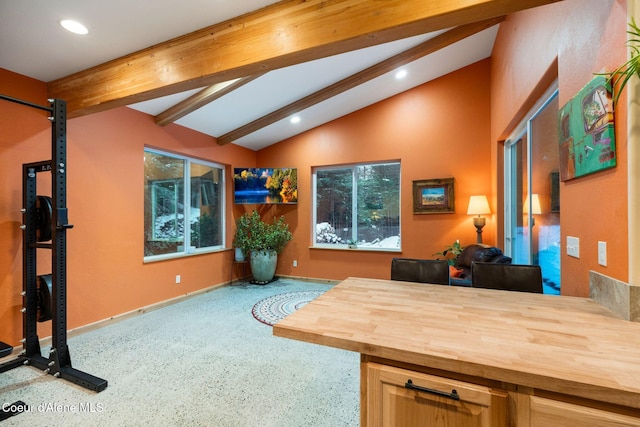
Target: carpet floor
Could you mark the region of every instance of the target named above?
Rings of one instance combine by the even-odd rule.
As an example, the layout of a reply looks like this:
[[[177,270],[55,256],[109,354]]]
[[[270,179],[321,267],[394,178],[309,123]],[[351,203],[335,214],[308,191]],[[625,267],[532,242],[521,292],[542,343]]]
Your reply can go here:
[[[0,374],[0,404],[5,405],[19,400],[29,405],[30,410],[3,421],[2,426],[176,426],[274,426],[311,426],[343,427],[359,425],[359,354],[272,336],[272,327],[256,321],[252,315],[252,308],[257,301],[275,294],[313,289],[330,289],[331,285],[287,279],[280,279],[267,285],[234,284],[70,338],[68,342],[73,367],[108,381],[108,387],[100,393],[95,393],[64,380],[55,378],[33,367],[21,367]],[[48,354],[48,348],[42,348],[42,354]]]

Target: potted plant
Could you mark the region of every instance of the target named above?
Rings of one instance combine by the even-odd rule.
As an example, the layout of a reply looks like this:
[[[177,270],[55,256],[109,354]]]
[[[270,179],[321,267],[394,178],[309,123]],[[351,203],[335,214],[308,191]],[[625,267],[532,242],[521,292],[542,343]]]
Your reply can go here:
[[[234,245],[242,250],[245,256],[249,255],[250,266],[255,282],[263,284],[267,283],[273,279],[277,263],[277,255],[282,252],[287,243],[292,239],[292,234],[289,229],[282,216],[271,223],[263,222],[256,210],[244,214],[236,221],[236,233],[234,237]]]
[[[443,256],[442,260],[443,259],[447,260],[449,265],[455,265],[456,260],[462,252],[464,248],[460,244],[459,240],[456,240],[453,244],[445,248],[443,251],[434,253],[433,255]],[[439,259],[441,258],[436,258]]]
[[[242,262],[246,260],[246,257],[249,253],[249,248],[250,244],[249,239],[250,235],[251,217],[244,213],[236,222],[236,231],[232,242],[235,249],[235,261]]]
[[[622,91],[629,80],[632,76],[640,77],[640,28],[632,17],[627,33],[631,36],[628,41],[627,44],[631,51],[630,54],[630,59],[611,72],[600,74],[607,76],[615,93],[613,98],[614,104],[616,104]]]

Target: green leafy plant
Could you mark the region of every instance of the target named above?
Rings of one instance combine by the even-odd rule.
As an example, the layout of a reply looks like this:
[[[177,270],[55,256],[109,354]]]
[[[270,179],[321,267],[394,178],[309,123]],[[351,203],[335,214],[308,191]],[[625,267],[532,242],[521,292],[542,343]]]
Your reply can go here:
[[[445,248],[443,251],[432,254],[432,256],[439,256],[448,261],[449,265],[454,265],[457,259],[462,252],[464,248],[460,244],[459,240],[456,240],[453,244]],[[442,259],[438,258],[436,259]]]
[[[633,76],[640,77],[640,28],[632,17],[627,33],[631,36],[627,42],[627,46],[631,49],[630,59],[611,72],[599,74],[600,75],[604,75],[608,77],[608,81],[611,85],[615,93],[613,99],[614,104],[617,104],[619,97],[627,83]]]
[[[236,220],[236,229],[233,240],[233,246],[242,250],[244,256],[248,256],[249,252],[250,242],[251,218],[249,215],[245,214]]]
[[[252,251],[274,251],[278,254],[282,252],[287,243],[292,239],[292,235],[287,224],[282,216],[276,220],[275,216],[273,223],[267,223],[263,221],[257,211],[253,211],[244,213],[236,222],[236,232],[234,236],[233,243],[235,247],[241,248],[246,257]]]

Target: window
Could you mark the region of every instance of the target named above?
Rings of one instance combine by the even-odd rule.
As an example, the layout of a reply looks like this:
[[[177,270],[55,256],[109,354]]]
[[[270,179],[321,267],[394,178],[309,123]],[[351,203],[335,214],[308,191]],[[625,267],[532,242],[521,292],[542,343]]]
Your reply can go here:
[[[400,162],[395,162],[374,164],[362,164],[345,166],[316,168],[313,173],[314,219],[315,228],[313,237],[314,247],[345,247],[356,244],[358,248],[374,249],[399,250],[400,246]]]
[[[161,259],[191,253],[196,253],[223,247],[224,237],[224,166],[149,149],[145,149],[144,157],[145,171],[144,185],[145,191],[144,222],[145,231],[144,238],[144,252],[145,260]]]

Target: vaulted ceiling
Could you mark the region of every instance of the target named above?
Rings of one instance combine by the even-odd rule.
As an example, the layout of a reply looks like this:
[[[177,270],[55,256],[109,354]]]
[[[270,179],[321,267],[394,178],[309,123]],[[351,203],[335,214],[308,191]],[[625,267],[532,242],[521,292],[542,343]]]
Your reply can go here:
[[[49,96],[67,100],[69,118],[126,105],[152,115],[160,127],[174,122],[215,137],[218,144],[233,143],[257,150],[337,118],[490,56],[499,23],[509,13],[558,1],[554,0],[287,0],[275,3],[271,0],[184,0],[178,3],[170,0],[111,0],[107,2],[88,2],[84,0],[26,0],[0,2],[0,67],[47,82]],[[90,29],[86,37],[67,33],[57,23],[64,18],[76,18]],[[403,67],[407,77],[396,81],[394,73]],[[292,115],[299,115],[299,123],[290,123]]]

